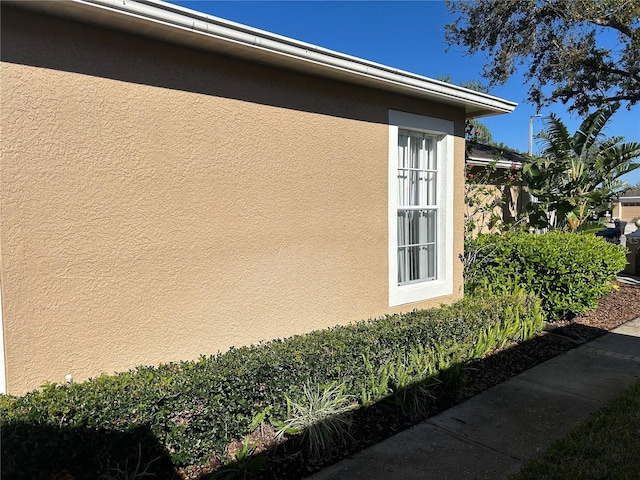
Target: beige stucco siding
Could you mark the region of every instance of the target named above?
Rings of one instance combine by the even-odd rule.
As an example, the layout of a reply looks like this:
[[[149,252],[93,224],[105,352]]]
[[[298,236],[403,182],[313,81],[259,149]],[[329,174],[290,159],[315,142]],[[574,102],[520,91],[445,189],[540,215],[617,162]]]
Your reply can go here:
[[[621,220],[628,222],[633,222],[640,219],[640,202],[623,203],[621,208],[620,202],[614,202],[613,207],[612,214],[613,218],[618,218]]]
[[[476,184],[468,183],[466,187],[466,194],[480,203],[465,206],[465,212],[468,217],[473,219],[475,225],[474,233],[487,233],[496,231],[495,225],[509,224],[519,221],[526,212],[526,208],[531,199],[523,182],[517,180],[506,186],[506,178],[509,174],[500,169],[495,173],[488,173],[485,167],[474,166],[469,172],[474,176]]]
[[[388,109],[394,109],[456,120],[456,179],[463,179],[464,119],[461,110],[280,70],[12,9],[2,8],[2,136],[0,226],[1,270],[7,389],[18,394],[48,381],[61,382],[69,372],[76,380],[146,364],[187,359],[242,345],[394,312],[388,306]],[[405,310],[434,305],[461,296],[461,263],[456,259],[462,248],[463,183],[455,182],[454,295],[394,309]]]

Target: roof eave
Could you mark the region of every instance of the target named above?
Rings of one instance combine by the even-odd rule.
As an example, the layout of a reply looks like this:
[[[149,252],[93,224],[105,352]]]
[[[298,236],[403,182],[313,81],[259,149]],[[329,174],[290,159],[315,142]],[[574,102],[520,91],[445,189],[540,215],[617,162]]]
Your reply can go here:
[[[53,15],[72,19],[148,37],[163,41],[315,75],[457,106],[464,109],[467,118],[476,118],[512,112],[518,104],[503,99],[358,58],[288,38],[157,0],[128,1],[116,0],[44,0],[23,2],[12,0],[3,2]]]
[[[523,164],[521,161],[513,160],[515,161],[499,160],[491,160],[484,158],[472,156],[468,156],[465,160],[467,165],[480,166],[484,166],[495,165],[496,168],[507,169],[521,169]]]

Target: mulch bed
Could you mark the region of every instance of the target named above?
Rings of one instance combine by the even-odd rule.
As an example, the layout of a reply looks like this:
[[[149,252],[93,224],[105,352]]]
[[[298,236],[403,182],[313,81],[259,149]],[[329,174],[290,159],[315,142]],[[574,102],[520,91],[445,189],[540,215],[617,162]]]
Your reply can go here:
[[[578,346],[580,340],[589,341],[626,322],[640,316],[640,287],[619,283],[617,290],[599,302],[597,310],[568,321],[552,323],[545,332],[530,341],[510,347],[469,364],[466,371],[467,381],[460,395],[455,398],[439,399],[429,406],[428,418],[536,365]],[[253,478],[266,479],[300,479],[412,426],[423,419],[412,418],[382,404],[373,406],[356,412],[348,444],[325,457],[322,461],[311,461],[304,453],[300,444],[293,438],[268,453],[268,467]]]
[[[478,369],[471,373],[469,381],[462,393],[467,398],[530,368],[559,354],[576,347],[579,343],[573,341],[577,336],[587,341],[593,340],[620,325],[640,316],[640,287],[618,284],[618,289],[600,301],[597,309],[568,321],[551,323],[545,332],[534,339],[478,361]]]

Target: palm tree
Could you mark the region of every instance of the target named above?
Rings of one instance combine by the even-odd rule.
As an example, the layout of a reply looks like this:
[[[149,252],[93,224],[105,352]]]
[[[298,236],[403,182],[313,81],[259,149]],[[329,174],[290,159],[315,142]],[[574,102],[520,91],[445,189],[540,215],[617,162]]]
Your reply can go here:
[[[640,142],[624,142],[622,137],[605,138],[602,131],[620,105],[615,105],[600,109],[591,114],[584,120],[575,134],[571,136],[563,122],[554,113],[544,119],[546,129],[537,137],[542,140],[543,150],[540,157],[531,159],[523,166],[523,175],[532,195],[538,198],[538,202],[530,204],[530,221],[535,227],[565,228],[574,229],[599,209],[603,209],[609,200],[624,184],[619,177],[639,167],[640,164],[632,161],[640,157]]]

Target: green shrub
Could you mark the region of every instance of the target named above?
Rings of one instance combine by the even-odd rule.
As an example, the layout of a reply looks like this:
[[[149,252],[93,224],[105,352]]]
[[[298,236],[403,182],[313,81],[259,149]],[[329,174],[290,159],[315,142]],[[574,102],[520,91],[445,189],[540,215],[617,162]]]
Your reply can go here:
[[[465,288],[469,294],[491,285],[516,283],[539,296],[551,319],[569,318],[595,308],[599,299],[612,291],[616,274],[624,269],[626,262],[625,249],[589,234],[579,234],[554,231],[541,235],[514,232],[502,235],[493,234],[481,235],[467,243],[466,247],[473,261],[466,265]]]
[[[11,478],[49,478],[45,472],[55,473],[67,467],[77,479],[95,477],[91,470],[117,467],[136,455],[140,447],[142,433],[151,435],[174,464],[180,466],[205,463],[214,455],[223,459],[230,441],[244,439],[268,410],[268,420],[283,425],[288,418],[288,404],[304,405],[310,386],[340,384],[342,394],[365,405],[395,394],[422,395],[426,391],[419,384],[428,385],[433,395],[458,387],[462,364],[508,342],[527,339],[543,327],[543,318],[539,299],[520,291],[508,295],[468,298],[449,306],[397,315],[336,327],[253,346],[232,349],[224,353],[191,361],[149,367],[69,385],[50,384],[17,398],[0,396],[0,418],[3,468]],[[122,451],[116,459],[110,445],[80,439],[83,433],[90,437],[104,438],[116,432],[115,442]],[[160,468],[162,461],[149,464],[158,456],[156,448],[142,451],[135,463]],[[77,444],[95,443],[96,450],[84,453],[78,459]],[[382,372],[387,364],[394,364],[393,372]]]

